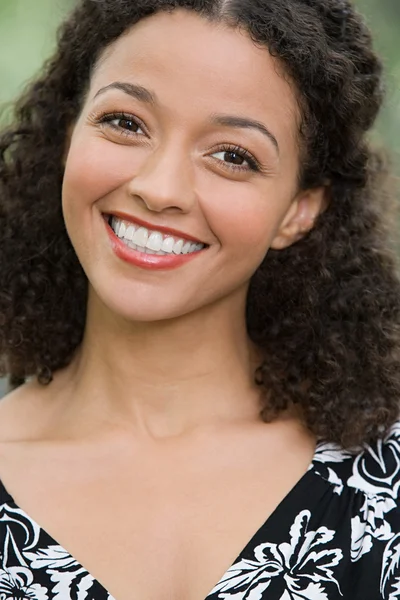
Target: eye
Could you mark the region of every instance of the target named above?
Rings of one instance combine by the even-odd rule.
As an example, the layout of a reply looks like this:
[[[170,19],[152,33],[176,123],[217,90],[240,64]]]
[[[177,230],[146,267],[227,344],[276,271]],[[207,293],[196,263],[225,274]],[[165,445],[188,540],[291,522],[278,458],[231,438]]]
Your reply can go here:
[[[211,155],[217,158],[226,169],[234,171],[260,171],[260,165],[253,155],[245,149],[238,146],[224,146]]]
[[[142,123],[137,117],[124,113],[113,113],[104,115],[98,119],[98,123],[103,126],[112,128],[119,134],[128,136],[133,135],[145,135]]]

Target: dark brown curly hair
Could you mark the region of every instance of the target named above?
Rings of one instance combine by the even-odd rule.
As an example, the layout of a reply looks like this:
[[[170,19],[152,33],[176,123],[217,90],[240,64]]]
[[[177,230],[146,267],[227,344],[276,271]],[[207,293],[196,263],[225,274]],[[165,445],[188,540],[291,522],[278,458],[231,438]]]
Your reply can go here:
[[[86,318],[87,280],[67,235],[60,206],[66,133],[79,115],[92,71],[103,50],[139,20],[154,13],[179,7],[195,11],[205,18],[244,28],[255,42],[264,46],[279,60],[297,92],[302,115],[300,138],[302,161],[299,188],[328,185],[330,204],[307,236],[286,250],[270,251],[252,279],[248,296],[247,319],[249,335],[265,357],[255,376],[265,393],[261,417],[267,422],[293,402],[300,404],[308,427],[318,437],[350,447],[363,445],[383,436],[398,417],[400,392],[400,287],[394,251],[389,236],[394,213],[390,195],[384,191],[385,169],[377,154],[370,149],[365,136],[374,121],[382,101],[381,65],[372,48],[370,32],[349,0],[119,0],[82,0],[60,30],[57,51],[17,104],[13,125],[0,135],[0,371],[17,381],[35,375],[44,384],[50,382],[54,371],[67,365],[81,342]]]

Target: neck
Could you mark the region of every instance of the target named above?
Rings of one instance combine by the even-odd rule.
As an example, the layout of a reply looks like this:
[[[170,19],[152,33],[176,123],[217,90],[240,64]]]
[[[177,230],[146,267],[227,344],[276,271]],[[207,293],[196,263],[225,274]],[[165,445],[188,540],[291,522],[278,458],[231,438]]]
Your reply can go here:
[[[245,298],[239,297],[235,303],[230,303],[229,309],[221,302],[176,319],[146,323],[133,323],[119,320],[104,307],[92,293],[89,298],[87,323],[83,343],[68,371],[71,403],[71,409],[86,415],[84,421],[101,420],[131,428],[143,435],[153,437],[177,436],[201,427],[227,423],[259,420],[259,390],[254,383],[255,353],[248,339],[245,321]]]

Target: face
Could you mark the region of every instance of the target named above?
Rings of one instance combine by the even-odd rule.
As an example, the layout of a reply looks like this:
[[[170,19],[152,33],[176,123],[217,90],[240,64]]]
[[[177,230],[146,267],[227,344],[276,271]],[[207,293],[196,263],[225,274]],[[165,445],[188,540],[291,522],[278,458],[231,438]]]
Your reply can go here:
[[[94,71],[84,106],[72,132],[67,155],[63,188],[63,212],[68,233],[89,280],[90,290],[110,311],[130,320],[156,320],[172,318],[221,303],[243,307],[250,279],[270,248],[282,248],[296,241],[310,226],[320,208],[320,196],[315,192],[298,193],[296,188],[299,160],[297,135],[299,116],[295,95],[267,50],[255,46],[245,32],[220,24],[212,24],[194,13],[178,10],[172,13],[159,13],[141,21],[105,51]]]

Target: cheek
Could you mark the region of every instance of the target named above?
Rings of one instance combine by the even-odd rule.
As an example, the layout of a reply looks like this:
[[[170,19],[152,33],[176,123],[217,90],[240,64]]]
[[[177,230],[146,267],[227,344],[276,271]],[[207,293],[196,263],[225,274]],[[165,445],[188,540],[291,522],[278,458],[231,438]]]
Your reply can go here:
[[[135,169],[135,157],[127,146],[113,144],[109,141],[99,137],[87,137],[77,134],[72,139],[66,162],[63,185],[63,197],[67,206],[77,203],[82,209],[85,205],[92,204],[101,199],[120,187],[133,176]]]
[[[272,180],[258,186],[247,183],[232,185],[231,189],[219,190],[219,193],[213,193],[214,201],[207,205],[207,219],[222,247],[230,250],[242,260],[248,259],[259,263],[266,254],[290,203],[290,191],[276,181]]]

